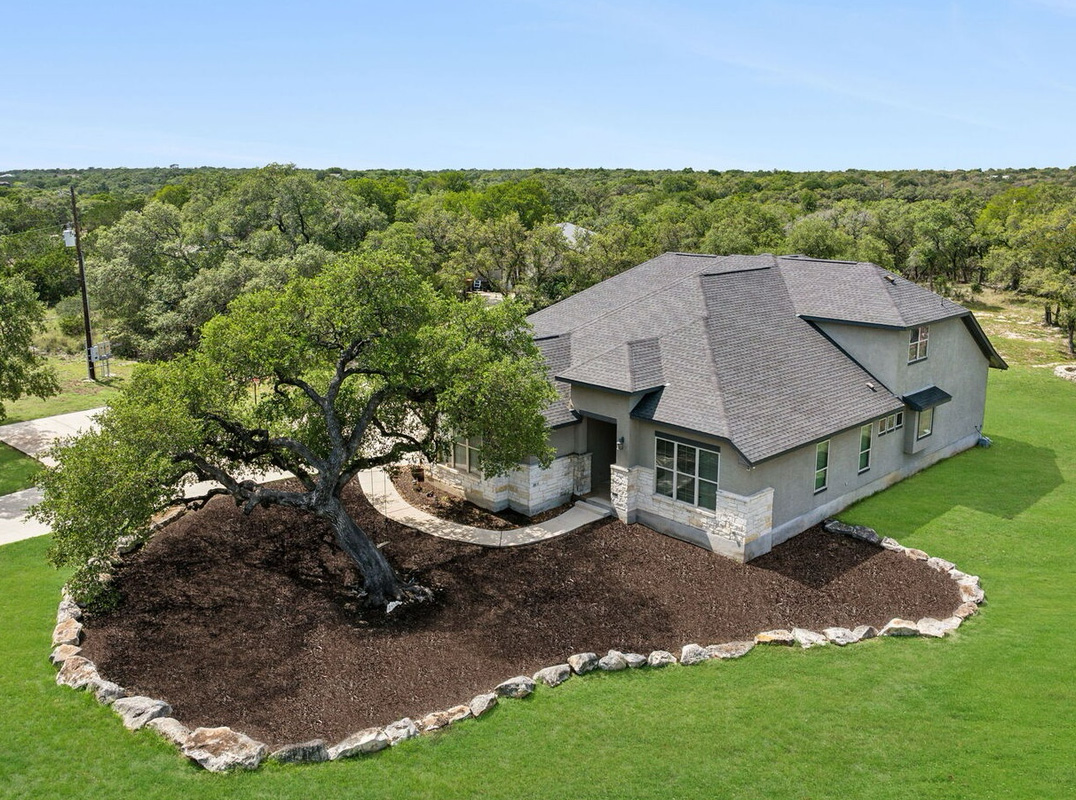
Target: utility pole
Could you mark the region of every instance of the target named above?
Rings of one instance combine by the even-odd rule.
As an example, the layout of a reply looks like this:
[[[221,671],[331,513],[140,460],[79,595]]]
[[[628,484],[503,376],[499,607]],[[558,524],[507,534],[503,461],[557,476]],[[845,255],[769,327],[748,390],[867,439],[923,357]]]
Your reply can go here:
[[[74,184],[70,187],[70,196],[74,225],[74,239],[79,269],[86,349],[86,356],[88,379],[96,382],[95,366],[92,354],[92,338],[90,324],[90,317],[84,261],[80,237],[80,230]]]

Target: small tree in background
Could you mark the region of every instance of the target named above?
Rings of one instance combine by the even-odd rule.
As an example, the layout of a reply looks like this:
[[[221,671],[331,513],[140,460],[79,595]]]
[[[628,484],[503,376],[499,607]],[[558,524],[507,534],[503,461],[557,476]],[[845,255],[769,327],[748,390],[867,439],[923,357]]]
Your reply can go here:
[[[0,400],[16,400],[25,395],[34,395],[42,398],[57,393],[59,388],[53,373],[34,352],[32,345],[34,333],[41,328],[44,316],[43,306],[38,301],[32,284],[20,277],[0,275]],[[4,406],[0,402],[0,421],[6,417]]]
[[[338,544],[359,567],[368,606],[421,596],[424,590],[404,583],[341,503],[341,491],[363,469],[393,464],[412,452],[437,460],[457,437],[482,437],[481,468],[491,475],[506,472],[528,454],[547,462],[551,458],[542,411],[554,396],[520,307],[510,301],[488,309],[479,301],[464,303],[439,295],[402,260],[385,252],[343,259],[316,276],[292,281],[283,291],[245,294],[205,326],[197,349],[169,363],[142,366],[99,421],[99,428],[55,449],[60,465],[43,476],[44,499],[33,512],[54,529],[53,564],[77,567],[72,588],[87,601],[95,588],[93,560],[107,555],[124,534],[144,535],[153,512],[179,501],[185,485],[212,479],[248,513],[260,506],[280,505],[312,514],[330,524]],[[242,476],[271,469],[288,470],[302,486],[295,490],[256,485]],[[263,386],[255,403],[250,390],[254,378]]]

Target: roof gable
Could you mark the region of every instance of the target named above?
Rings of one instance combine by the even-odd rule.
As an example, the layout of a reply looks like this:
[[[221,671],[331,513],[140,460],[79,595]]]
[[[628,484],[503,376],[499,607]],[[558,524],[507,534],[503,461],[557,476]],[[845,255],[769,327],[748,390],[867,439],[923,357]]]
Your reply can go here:
[[[903,403],[812,324],[811,319],[829,319],[876,326],[906,328],[956,316],[974,320],[964,308],[872,264],[767,256],[705,256],[668,252],[529,317],[541,342],[568,341],[553,347],[547,362],[560,387],[575,382],[627,394],[646,394],[632,411],[632,416],[729,440],[753,464],[903,408]],[[572,413],[566,403],[557,416]]]
[[[827,261],[796,256],[783,256],[778,259],[780,270],[794,304],[796,313],[807,318],[840,321],[895,328],[908,328],[970,313],[963,307],[877,265],[864,262]]]

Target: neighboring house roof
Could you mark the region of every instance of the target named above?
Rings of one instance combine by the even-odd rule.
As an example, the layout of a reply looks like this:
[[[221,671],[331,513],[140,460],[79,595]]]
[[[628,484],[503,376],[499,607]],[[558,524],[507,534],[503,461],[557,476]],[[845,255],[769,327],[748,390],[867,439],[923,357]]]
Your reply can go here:
[[[593,234],[593,231],[574,224],[569,222],[553,223],[561,230],[562,234],[569,244],[573,246],[579,244],[580,240],[586,240],[586,238]]]
[[[547,355],[547,364],[560,383],[589,385],[620,393],[643,395],[631,414],[635,417],[726,439],[752,464],[903,408],[904,404],[819,331],[811,320],[840,320],[859,324],[906,328],[960,315],[971,315],[963,308],[900,278],[890,281],[886,272],[876,265],[768,256],[713,256],[666,253],[530,316],[542,353],[556,353],[557,367]],[[560,420],[572,412],[566,404],[549,411]]]

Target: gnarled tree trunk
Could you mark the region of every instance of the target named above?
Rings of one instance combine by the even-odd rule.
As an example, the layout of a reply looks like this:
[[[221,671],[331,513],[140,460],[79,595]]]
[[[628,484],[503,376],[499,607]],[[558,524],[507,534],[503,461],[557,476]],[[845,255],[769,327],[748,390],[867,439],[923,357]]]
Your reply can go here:
[[[335,497],[315,508],[314,513],[332,526],[337,542],[344,551],[357,565],[363,578],[367,605],[374,607],[385,607],[389,601],[402,599],[405,592],[404,586],[385,557],[347,512],[339,498]]]

